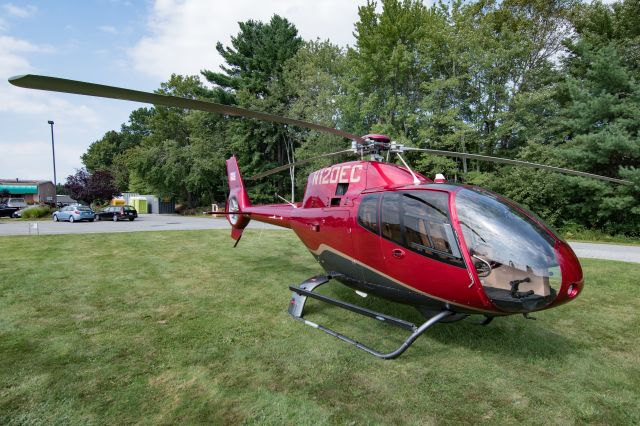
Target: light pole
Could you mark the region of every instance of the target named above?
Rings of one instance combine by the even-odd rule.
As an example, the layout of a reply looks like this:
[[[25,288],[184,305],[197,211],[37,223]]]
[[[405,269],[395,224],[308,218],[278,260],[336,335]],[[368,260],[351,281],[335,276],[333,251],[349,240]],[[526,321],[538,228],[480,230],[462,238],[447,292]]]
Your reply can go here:
[[[48,123],[51,127],[51,132],[52,150],[53,162],[54,182],[54,187],[57,188],[57,187],[56,172],[55,153],[54,138],[54,133],[53,129],[54,121],[50,120],[49,119]],[[56,188],[56,193],[57,191],[57,189]]]

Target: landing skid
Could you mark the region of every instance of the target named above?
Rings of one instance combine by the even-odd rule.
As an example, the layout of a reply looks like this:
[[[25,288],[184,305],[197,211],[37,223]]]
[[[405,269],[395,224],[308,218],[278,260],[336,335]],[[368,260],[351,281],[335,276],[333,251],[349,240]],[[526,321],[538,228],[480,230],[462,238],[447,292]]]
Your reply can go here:
[[[289,311],[293,318],[322,331],[382,359],[393,359],[399,356],[409,348],[414,341],[431,327],[454,313],[448,310],[443,310],[436,314],[419,327],[410,322],[355,305],[313,292],[318,287],[330,281],[331,277],[322,275],[308,279],[298,287],[294,286],[288,287],[293,291]],[[398,349],[388,353],[382,353],[359,342],[323,326],[304,319],[303,314],[304,306],[308,297],[343,308],[348,310],[389,324],[413,332]]]

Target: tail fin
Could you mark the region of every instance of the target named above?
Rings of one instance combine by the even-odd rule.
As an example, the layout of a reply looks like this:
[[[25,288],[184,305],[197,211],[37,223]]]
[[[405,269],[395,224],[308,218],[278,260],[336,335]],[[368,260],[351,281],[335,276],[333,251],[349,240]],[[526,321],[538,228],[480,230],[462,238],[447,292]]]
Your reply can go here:
[[[226,205],[226,211],[231,212],[239,212],[236,214],[229,214],[227,217],[232,227],[231,237],[237,241],[241,238],[243,230],[248,224],[250,220],[248,216],[241,214],[247,207],[250,207],[250,202],[240,172],[235,156],[230,157],[226,162],[228,182],[230,193]]]

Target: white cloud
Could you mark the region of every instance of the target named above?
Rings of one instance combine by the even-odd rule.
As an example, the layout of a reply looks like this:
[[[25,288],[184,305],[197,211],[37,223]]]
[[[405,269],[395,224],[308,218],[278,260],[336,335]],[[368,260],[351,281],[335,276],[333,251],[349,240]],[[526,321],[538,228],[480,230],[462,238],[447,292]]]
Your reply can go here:
[[[29,55],[51,55],[55,53],[54,49],[46,45],[37,45],[25,40],[9,36],[0,36],[0,81],[5,82],[0,85],[0,160],[0,177],[43,178],[52,178],[46,175],[51,163],[46,121],[54,118],[62,136],[69,135],[56,154],[59,170],[66,172],[80,164],[79,156],[90,142],[85,135],[104,127],[103,118],[90,106],[91,102],[82,103],[75,100],[67,100],[68,95],[60,95],[15,87],[7,83],[7,79],[17,74],[34,73],[38,71],[29,60]]]
[[[0,87],[0,99],[4,99],[0,104],[0,112],[12,112],[17,113],[40,114],[46,112],[54,112],[67,115],[70,117],[76,115],[75,120],[94,126],[98,121],[98,115],[88,108],[77,103],[72,104],[58,96],[16,87],[3,83]],[[24,40],[8,36],[0,36],[0,79],[4,81],[18,74],[31,73],[35,71],[25,55],[34,53],[47,54],[52,54],[56,52],[52,47],[45,45],[36,45]]]
[[[219,41],[226,45],[230,44],[230,37],[237,34],[239,30],[238,23],[251,19],[266,22],[275,14],[285,17],[295,25],[303,39],[330,39],[333,43],[344,46],[355,42],[352,35],[357,17],[357,7],[367,1],[324,0],[320,2],[312,3],[307,0],[274,0],[270,1],[238,0],[231,2],[213,2],[209,0],[155,0],[147,25],[148,35],[142,38],[129,52],[137,71],[162,80],[167,80],[171,73],[188,74],[198,74],[201,69],[217,70],[222,61],[215,48],[215,44]]]
[[[118,32],[118,31],[115,27],[107,25],[101,25],[103,26],[99,26],[98,29],[103,32],[113,34],[117,34]]]
[[[23,7],[17,6],[11,3],[3,4],[3,8],[5,12],[14,17],[21,18],[27,18],[34,15],[38,11],[37,7],[32,5],[28,5]]]

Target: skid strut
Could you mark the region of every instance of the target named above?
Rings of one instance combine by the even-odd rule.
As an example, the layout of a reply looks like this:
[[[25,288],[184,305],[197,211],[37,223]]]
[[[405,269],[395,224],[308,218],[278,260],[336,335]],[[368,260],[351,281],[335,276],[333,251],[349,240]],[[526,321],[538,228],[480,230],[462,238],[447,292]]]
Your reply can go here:
[[[454,313],[445,309],[437,314],[421,325],[417,326],[410,322],[326,296],[312,292],[318,287],[330,281],[331,277],[322,275],[311,278],[302,283],[299,287],[293,286],[288,287],[293,291],[289,311],[293,318],[355,346],[381,359],[393,359],[402,354],[415,340],[432,326],[443,319]],[[386,323],[413,332],[398,349],[388,353],[383,353],[369,347],[357,341],[323,326],[304,319],[303,310],[308,296],[313,298]]]

